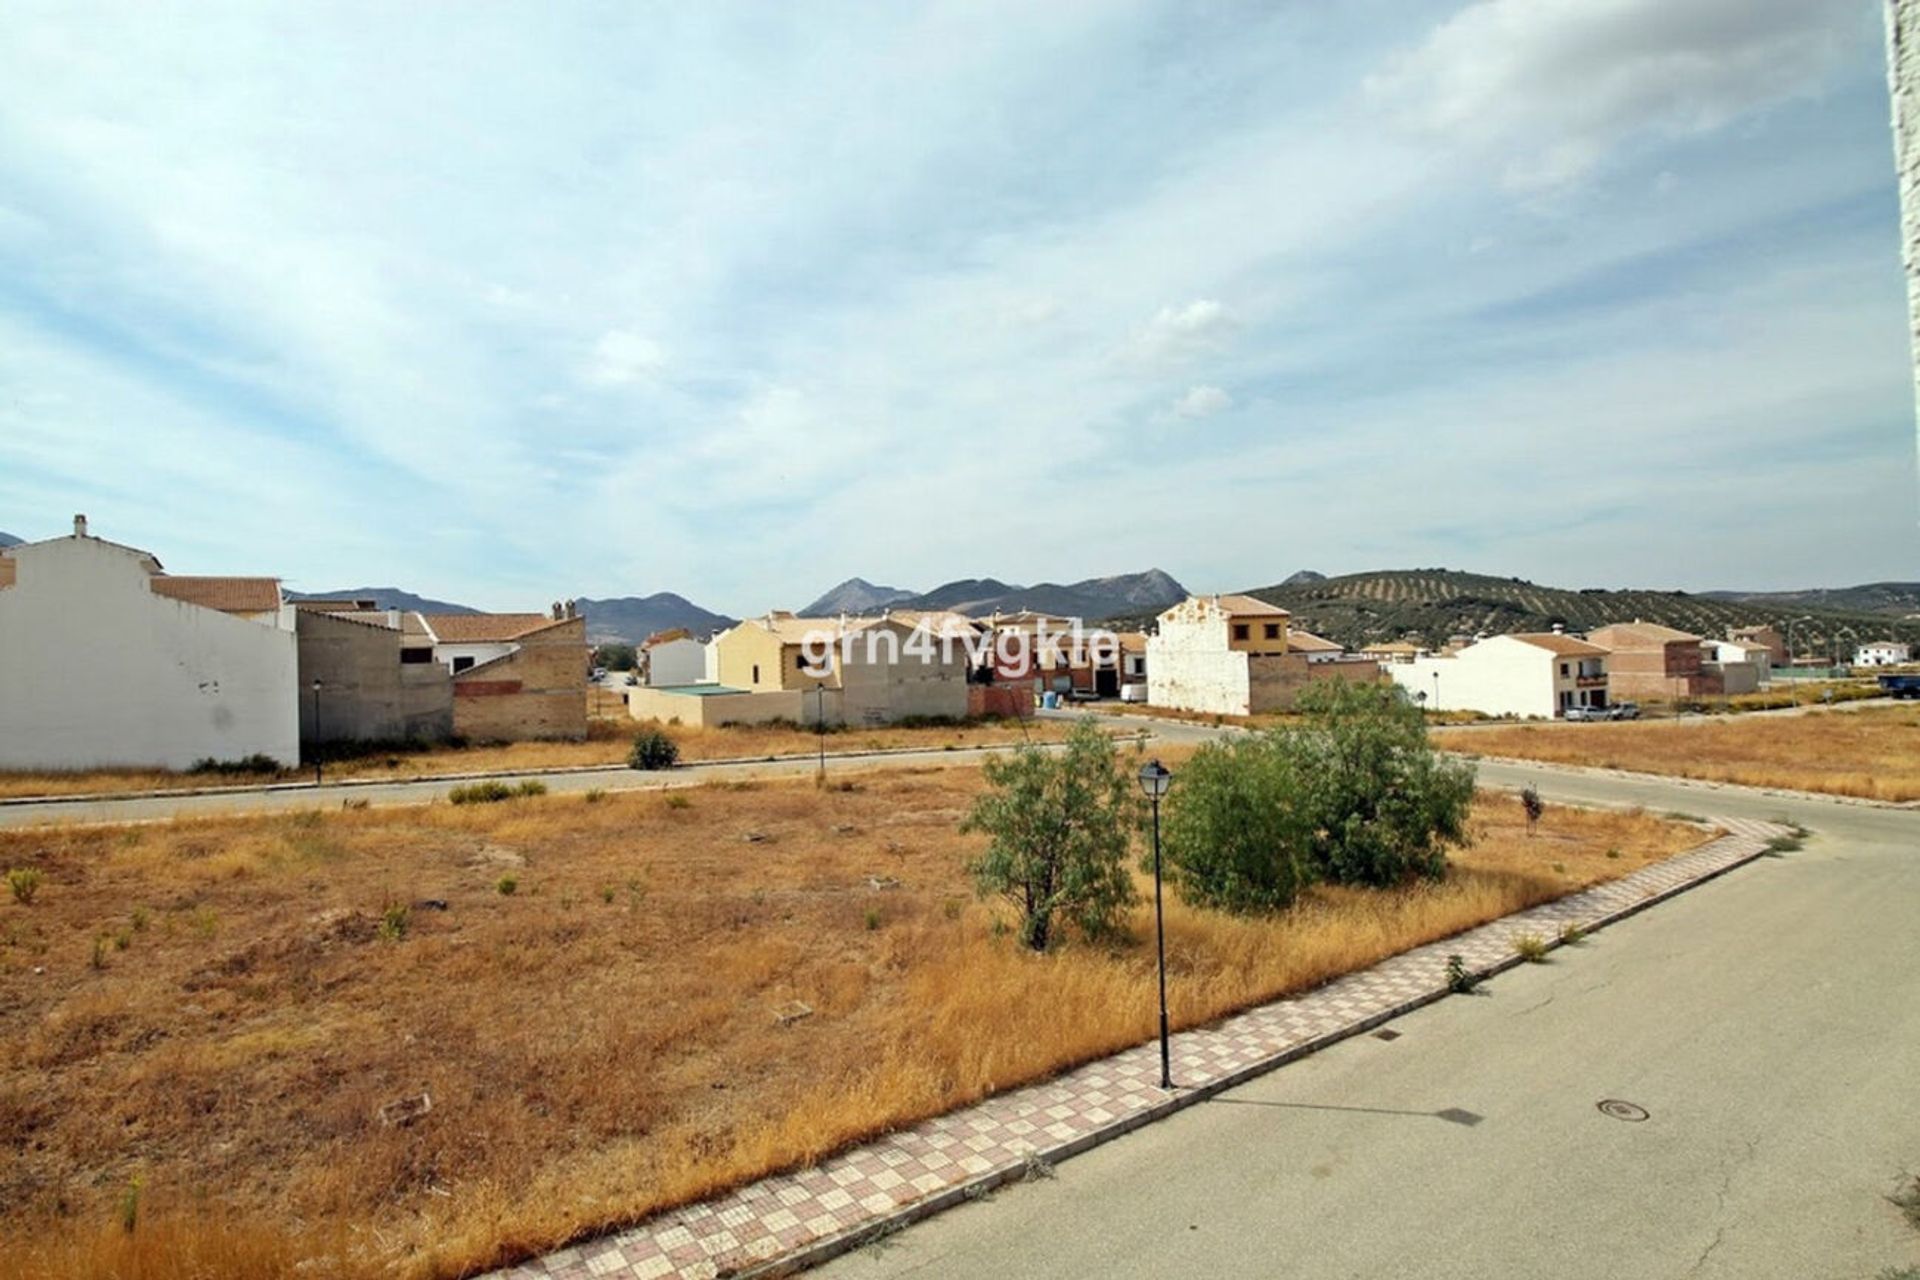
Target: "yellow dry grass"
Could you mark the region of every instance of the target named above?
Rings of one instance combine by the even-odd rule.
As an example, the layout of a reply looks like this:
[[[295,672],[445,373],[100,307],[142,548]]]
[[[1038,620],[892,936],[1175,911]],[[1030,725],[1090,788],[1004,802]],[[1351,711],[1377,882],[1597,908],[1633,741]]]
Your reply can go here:
[[[0,835],[0,865],[35,865],[47,877],[34,904],[0,903],[0,1232],[0,1279],[80,1274],[148,1279],[282,1274],[416,1277],[466,1275],[686,1201],[1150,1037],[1154,1020],[1150,914],[1136,911],[1131,945],[1026,954],[970,894],[963,864],[978,845],[955,826],[980,785],[977,769],[878,770],[832,788],[760,783],[598,798],[552,796],[481,806],[343,812]],[[1670,855],[1701,840],[1700,831],[1638,814],[1552,808],[1533,838],[1513,798],[1481,798],[1473,843],[1445,882],[1386,893],[1319,888],[1277,919],[1240,920],[1169,903],[1169,956],[1175,1021],[1198,1024]],[[426,1091],[433,1109],[411,1127],[382,1126],[381,1105]],[[782,1027],[773,1010],[798,999],[814,1014]],[[139,1183],[138,1229],[122,1229],[123,1199]]]
[[[680,744],[683,761],[811,754],[821,742],[817,732],[788,725],[734,726],[703,729],[595,717],[586,741],[534,741],[485,746],[441,747],[416,751],[382,752],[326,763],[323,775],[330,781],[375,779],[397,781],[470,773],[491,773],[624,764],[635,732],[651,727],[663,728]],[[828,753],[912,748],[939,750],[1057,739],[1066,731],[1058,721],[975,720],[951,725],[862,727],[830,731],[825,738]],[[302,769],[262,777],[141,770],[99,770],[79,772],[0,772],[0,798],[45,795],[66,795],[227,786],[311,778],[311,771]]]
[[[1749,786],[1786,788],[1893,801],[1920,800],[1920,707],[1872,707],[1846,711],[1812,711],[1800,715],[1589,724],[1546,724],[1488,728],[1436,734],[1436,741],[1450,750],[1668,775]]]

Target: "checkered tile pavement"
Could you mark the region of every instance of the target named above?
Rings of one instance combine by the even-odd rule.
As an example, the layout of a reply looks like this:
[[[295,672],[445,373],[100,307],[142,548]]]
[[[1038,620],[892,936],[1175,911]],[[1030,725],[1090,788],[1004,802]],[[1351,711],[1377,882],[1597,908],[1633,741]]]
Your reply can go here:
[[[1015,1090],[838,1155],[816,1166],[772,1177],[712,1201],[668,1212],[625,1231],[567,1248],[502,1272],[494,1280],[690,1277],[700,1280],[805,1265],[838,1252],[873,1228],[930,1213],[1044,1162],[1059,1160],[1343,1037],[1368,1029],[1445,994],[1447,957],[1458,954],[1469,971],[1485,971],[1515,963],[1514,940],[1529,933],[1553,941],[1567,924],[1593,929],[1758,856],[1785,827],[1737,819],[1715,819],[1729,834],[1690,852],[1622,878],[1411,951],[1301,996],[1267,1005],[1206,1028],[1178,1033],[1172,1040],[1173,1096],[1159,1091],[1157,1042],[1143,1045],[1037,1085]]]

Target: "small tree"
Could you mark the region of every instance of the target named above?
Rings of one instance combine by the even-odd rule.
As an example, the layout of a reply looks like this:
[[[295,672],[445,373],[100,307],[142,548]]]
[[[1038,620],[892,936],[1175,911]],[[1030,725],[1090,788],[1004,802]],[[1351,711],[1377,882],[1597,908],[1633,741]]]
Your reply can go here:
[[[592,665],[612,671],[629,671],[635,669],[637,662],[637,653],[634,645],[623,643],[603,643],[592,650]]]
[[[1117,934],[1122,914],[1136,899],[1126,860],[1138,804],[1131,780],[1121,771],[1113,744],[1089,719],[1074,726],[1063,748],[1054,753],[1026,743],[1007,756],[990,756],[982,767],[988,789],[975,802],[960,830],[988,834],[990,844],[969,866],[979,896],[996,895],[1012,903],[1020,915],[1020,941],[1035,951],[1045,952],[1056,936],[1056,918],[1063,918],[1090,939]]]
[[[1520,801],[1526,818],[1529,837],[1534,835],[1536,827],[1544,812],[1544,804],[1536,788],[1529,784],[1520,792]]]
[[[1248,737],[1204,746],[1191,758],[1165,803],[1163,849],[1173,884],[1188,903],[1242,913],[1279,910],[1289,906],[1311,875],[1304,862],[1313,830],[1303,802],[1306,792],[1295,770],[1295,759],[1272,737]]]
[[[1463,843],[1476,774],[1470,762],[1446,760],[1430,745],[1422,712],[1392,685],[1328,680],[1312,683],[1297,700],[1306,725],[1273,731],[1306,790],[1305,810],[1312,827],[1309,861],[1316,874],[1334,882],[1386,887],[1416,876],[1438,878],[1445,873],[1445,844]]]

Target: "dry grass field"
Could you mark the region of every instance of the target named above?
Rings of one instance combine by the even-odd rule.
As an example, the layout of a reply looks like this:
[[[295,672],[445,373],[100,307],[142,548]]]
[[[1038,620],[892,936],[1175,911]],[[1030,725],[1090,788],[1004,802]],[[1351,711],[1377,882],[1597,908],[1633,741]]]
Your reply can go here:
[[[1641,723],[1547,724],[1484,728],[1436,735],[1436,743],[1454,751],[1653,773],[1752,786],[1788,788],[1892,801],[1920,800],[1920,708],[1901,706],[1810,712],[1795,716],[1754,716]]]
[[[398,781],[458,774],[624,764],[635,732],[646,726],[631,719],[594,718],[584,742],[525,742],[492,746],[440,747],[426,750],[368,754],[326,763],[324,776],[331,781],[370,779]],[[938,750],[1056,739],[1066,730],[1059,721],[980,720],[951,725],[862,727],[828,732],[825,745],[828,753],[905,748]],[[0,798],[125,792],[310,779],[309,769],[260,776],[138,770],[75,772],[0,772]],[[815,732],[794,726],[762,725],[703,729],[661,725],[680,745],[683,761],[810,754],[821,741]]]
[[[1154,1020],[1149,912],[1135,912],[1131,945],[1026,954],[972,895],[962,866],[980,840],[955,831],[980,782],[977,769],[878,770],[830,789],[780,783],[632,794],[0,834],[0,867],[35,867],[44,877],[31,903],[0,903],[0,1277],[222,1277],[455,1276],[524,1256],[1149,1038]],[[1242,921],[1170,903],[1169,959],[1176,1021],[1200,1023],[1668,856],[1703,839],[1699,830],[1638,814],[1552,808],[1532,838],[1513,797],[1481,797],[1474,840],[1445,882],[1389,892],[1317,888],[1281,918]],[[381,1109],[426,1094],[432,1108],[411,1124],[383,1124]],[[783,1026],[775,1012],[798,1000],[813,1013]]]

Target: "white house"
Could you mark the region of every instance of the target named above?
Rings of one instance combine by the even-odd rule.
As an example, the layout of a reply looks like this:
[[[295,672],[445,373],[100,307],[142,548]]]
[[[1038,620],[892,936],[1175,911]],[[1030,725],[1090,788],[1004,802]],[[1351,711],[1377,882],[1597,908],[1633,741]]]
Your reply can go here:
[[[1733,639],[1726,640],[1704,639],[1702,643],[1704,661],[1726,668],[1743,664],[1753,666],[1757,684],[1769,684],[1772,665],[1772,651],[1767,644],[1747,640]],[[1725,692],[1736,692],[1730,689]]]
[[[1475,710],[1488,715],[1552,718],[1573,707],[1601,707],[1608,703],[1607,650],[1558,632],[1495,636],[1467,646],[1452,656],[1422,656],[1409,661],[1382,664],[1393,681],[1431,710]]]
[[[1345,660],[1334,643],[1301,632],[1302,643],[1295,645],[1288,611],[1247,595],[1193,596],[1159,614],[1156,632],[1146,640],[1147,700],[1151,705],[1205,713],[1246,716],[1290,709],[1301,691],[1314,680],[1339,679],[1372,682],[1379,680],[1379,666],[1371,660]]]
[[[169,577],[153,554],[87,535],[85,518],[77,515],[73,535],[0,550],[0,769],[187,768],[204,759],[234,760],[258,754],[291,766],[298,763],[297,647],[294,608],[284,602],[276,578]]]
[[[651,688],[678,687],[705,682],[708,678],[708,646],[697,640],[684,628],[676,628],[651,635],[642,645],[644,683]]]
[[[1867,643],[1858,647],[1854,656],[1854,666],[1890,666],[1906,664],[1911,660],[1911,648],[1907,643],[1889,640]]]

